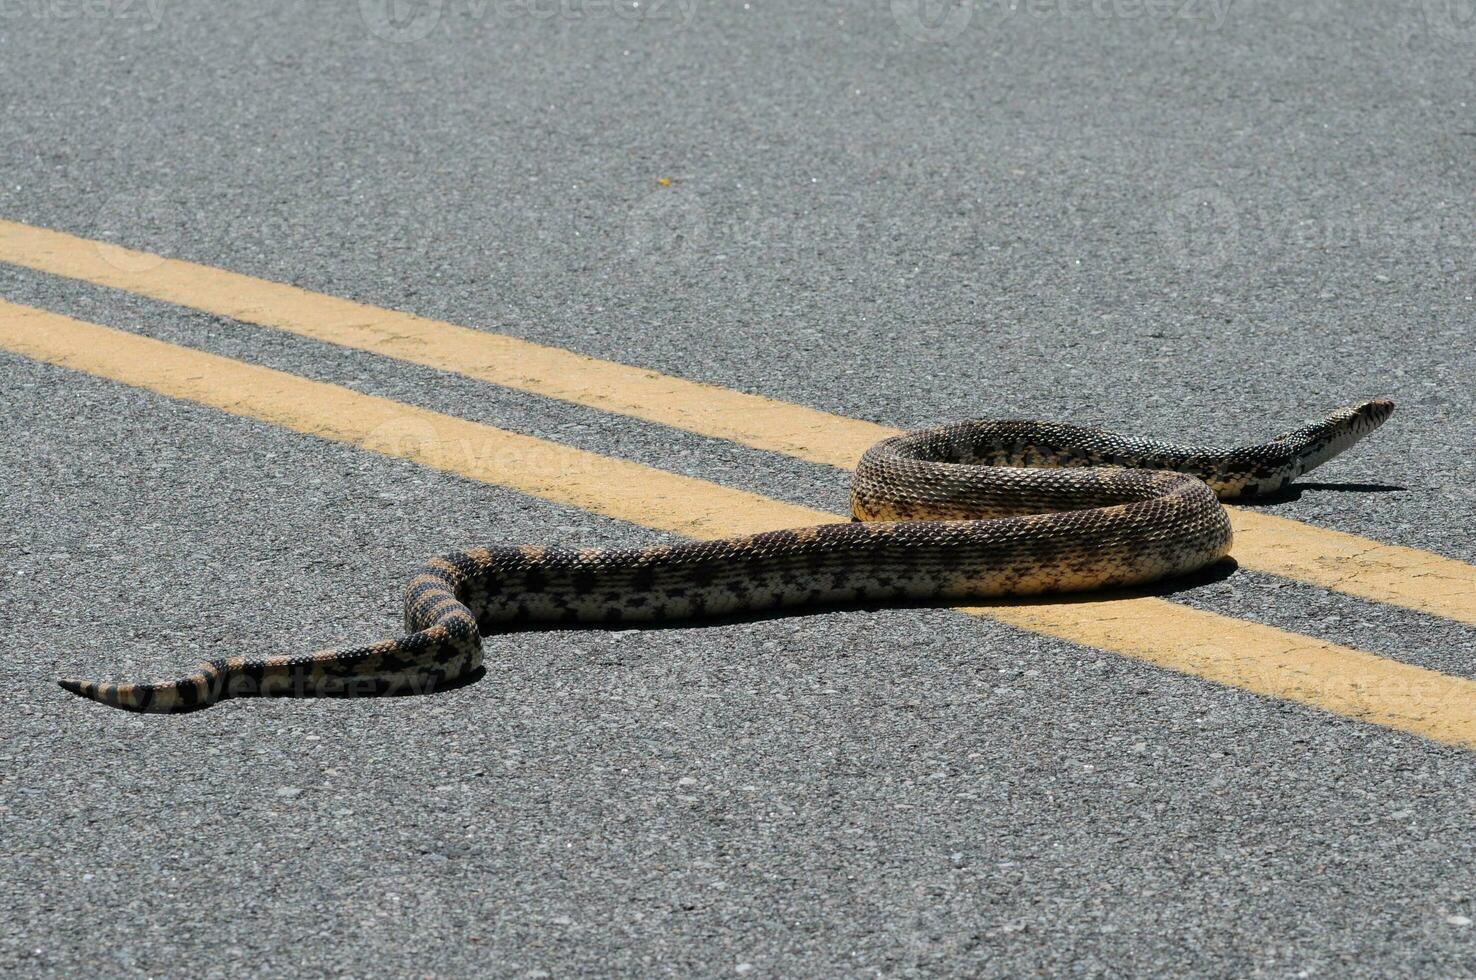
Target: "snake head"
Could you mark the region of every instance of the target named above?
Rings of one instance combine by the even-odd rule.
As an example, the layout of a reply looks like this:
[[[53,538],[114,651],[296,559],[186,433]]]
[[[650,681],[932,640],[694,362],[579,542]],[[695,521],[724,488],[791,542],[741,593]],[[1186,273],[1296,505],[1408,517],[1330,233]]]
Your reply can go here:
[[[1395,403],[1389,400],[1370,400],[1353,407],[1354,412],[1361,418],[1366,426],[1365,432],[1369,432],[1383,424],[1394,413]]]
[[[1327,442],[1350,438],[1356,441],[1379,427],[1394,413],[1394,402],[1387,400],[1371,400],[1338,409],[1324,418],[1278,435],[1273,439],[1273,443],[1301,443]]]
[[[1394,412],[1394,402],[1386,400],[1371,400],[1337,410],[1323,419],[1303,426],[1277,437],[1274,442],[1290,448],[1295,464],[1293,477],[1304,474],[1346,450],[1383,424]]]

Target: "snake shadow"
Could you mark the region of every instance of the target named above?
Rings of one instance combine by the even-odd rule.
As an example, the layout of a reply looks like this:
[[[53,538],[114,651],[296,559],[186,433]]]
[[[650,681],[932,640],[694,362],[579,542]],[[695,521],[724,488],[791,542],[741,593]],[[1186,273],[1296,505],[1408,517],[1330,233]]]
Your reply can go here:
[[[1271,493],[1244,496],[1233,501],[1234,505],[1253,507],[1279,504],[1300,500],[1306,491],[1319,492],[1358,493],[1386,493],[1408,491],[1407,487],[1399,485],[1374,483],[1342,482],[1325,482],[1309,481],[1293,483],[1282,489]]]

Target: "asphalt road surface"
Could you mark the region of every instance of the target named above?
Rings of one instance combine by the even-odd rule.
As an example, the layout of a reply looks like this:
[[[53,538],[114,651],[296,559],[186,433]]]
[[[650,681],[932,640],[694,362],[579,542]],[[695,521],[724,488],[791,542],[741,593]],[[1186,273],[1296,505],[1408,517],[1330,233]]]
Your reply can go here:
[[[484,680],[431,698],[236,702],[183,717],[134,716],[69,697],[53,683],[62,673],[125,680],[172,676],[204,656],[287,654],[394,634],[402,583],[424,555],[489,542],[612,545],[666,540],[658,530],[1,350],[0,971],[10,975],[1179,975],[1476,976],[1476,755],[1468,748],[947,609],[858,610],[681,629],[542,633],[490,639]],[[1400,403],[1387,427],[1265,513],[1475,563],[1476,20],[1461,2],[1056,1],[942,4],[855,2],[255,2],[0,0],[0,217],[901,428],[984,414],[1064,419],[1214,443],[1264,437],[1366,396]],[[821,510],[844,510],[846,472],[9,263],[0,267],[2,299]],[[1173,594],[1173,603],[1333,642],[1456,678],[1476,678],[1476,627],[1245,567]]]

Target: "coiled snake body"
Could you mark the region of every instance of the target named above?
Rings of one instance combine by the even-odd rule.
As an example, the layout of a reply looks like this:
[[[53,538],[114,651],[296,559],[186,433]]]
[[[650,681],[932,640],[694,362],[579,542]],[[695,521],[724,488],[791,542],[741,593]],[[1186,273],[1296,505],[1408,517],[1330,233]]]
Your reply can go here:
[[[838,603],[1018,596],[1141,584],[1204,567],[1229,553],[1232,530],[1220,500],[1275,491],[1355,443],[1390,417],[1392,402],[1370,400],[1259,445],[1232,449],[1178,446],[1074,425],[1021,421],[973,421],[886,438],[866,452],[854,476],[851,498],[854,521],[726,539],[637,549],[583,549],[497,546],[448,554],[426,561],[409,584],[405,599],[406,636],[364,646],[262,660],[231,658],[204,662],[186,678],[158,684],[111,684],[63,679],[64,689],[114,707],[147,712],[187,712],[231,697],[425,693],[474,673],[482,666],[481,634],[537,624],[626,624]]]

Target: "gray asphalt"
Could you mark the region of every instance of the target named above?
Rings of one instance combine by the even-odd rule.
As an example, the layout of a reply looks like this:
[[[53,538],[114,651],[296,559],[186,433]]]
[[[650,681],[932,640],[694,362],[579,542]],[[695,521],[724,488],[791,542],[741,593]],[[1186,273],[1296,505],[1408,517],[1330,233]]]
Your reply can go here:
[[[177,719],[136,717],[82,703],[54,687],[55,675],[168,676],[202,656],[287,654],[394,633],[406,573],[426,554],[490,541],[634,545],[655,533],[9,355],[1,355],[0,972],[22,976],[1115,975],[1476,976],[1476,758],[1466,752],[938,609],[830,613],[695,629],[539,634],[494,640],[485,680],[430,699],[236,703]],[[0,215],[898,426],[993,414],[1094,421],[1133,432],[1216,441],[1265,436],[1364,396],[1400,402],[1392,423],[1271,512],[1473,562],[1476,513],[1476,262],[1476,21],[1463,3],[1044,0],[949,4],[668,0],[644,5],[450,1],[212,4],[0,0]],[[32,272],[0,266],[1,297],[814,506],[843,508],[846,475]],[[1335,640],[1462,676],[1476,676],[1476,630],[1244,571],[1176,595],[1178,601]]]

